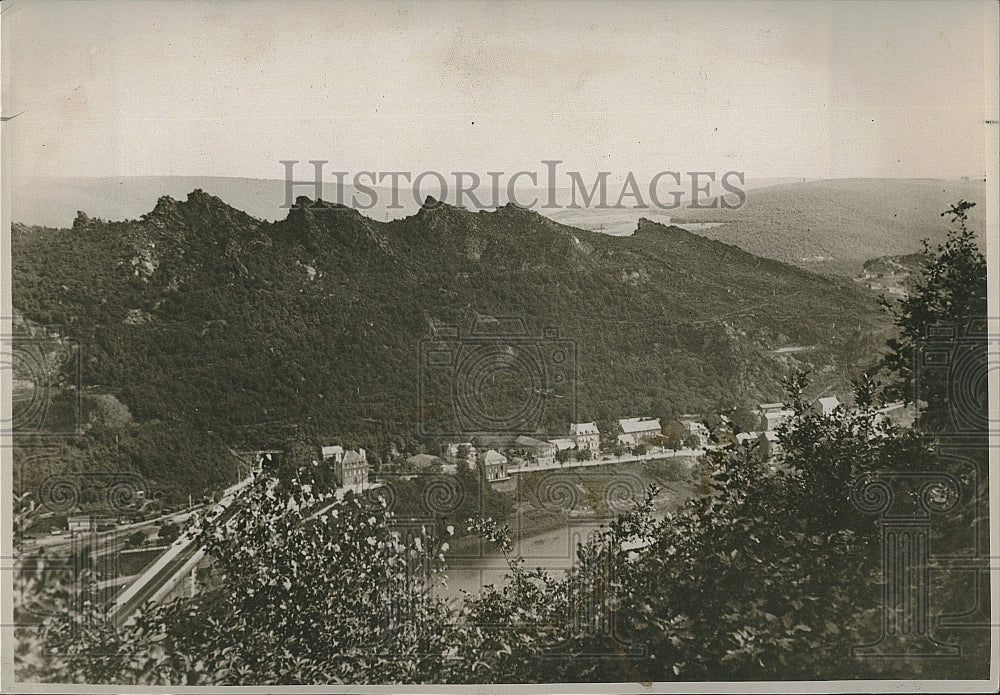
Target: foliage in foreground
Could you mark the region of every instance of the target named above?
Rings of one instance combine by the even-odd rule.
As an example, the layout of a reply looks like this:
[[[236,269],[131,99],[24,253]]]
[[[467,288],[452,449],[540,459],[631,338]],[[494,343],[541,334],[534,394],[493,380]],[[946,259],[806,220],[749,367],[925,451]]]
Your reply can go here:
[[[865,471],[924,470],[934,463],[933,450],[921,437],[878,419],[875,404],[822,417],[796,400],[797,417],[784,433],[786,463],[772,467],[753,448],[715,452],[701,465],[707,491],[678,513],[656,521],[651,515],[653,489],[645,503],[614,521],[579,548],[576,567],[563,578],[525,567],[523,559],[512,557],[506,530],[486,518],[474,522],[475,531],[497,543],[508,557],[511,577],[504,586],[487,588],[457,609],[433,598],[430,585],[443,573],[447,540],[435,536],[433,525],[409,525],[387,513],[379,500],[350,495],[339,501],[261,477],[240,502],[246,506],[226,525],[206,523],[199,533],[220,574],[217,588],[190,600],[147,609],[135,623],[116,633],[73,612],[47,619],[49,652],[44,664],[21,664],[23,677],[88,682],[163,684],[230,684],[599,681],[823,678],[913,676],[916,665],[904,662],[874,663],[851,658],[850,648],[878,637],[881,605],[878,528],[873,517],[860,514],[843,492]],[[969,662],[919,662],[929,678],[972,674]],[[60,640],[82,623],[91,629]]]
[[[29,572],[21,584],[22,596],[43,597],[45,632],[21,628],[17,664],[21,679],[141,684],[229,684],[601,681],[886,678],[985,678],[989,663],[988,629],[934,629],[934,637],[962,647],[962,658],[868,660],[851,657],[851,647],[878,639],[883,615],[880,528],[875,516],[862,514],[850,497],[851,487],[884,473],[952,475],[962,488],[957,512],[938,522],[931,542],[955,555],[972,554],[982,522],[975,513],[986,487],[985,458],[940,459],[937,451],[944,430],[905,431],[879,415],[878,385],[867,377],[856,382],[855,407],[820,415],[801,397],[807,382],[799,375],[788,383],[794,417],[778,432],[784,458],[775,466],[754,449],[734,448],[711,453],[702,464],[703,492],[680,512],[656,521],[651,515],[653,491],[633,512],[620,516],[578,549],[576,567],[563,578],[530,568],[512,553],[507,530],[489,519],[474,519],[471,528],[498,545],[509,561],[509,582],[485,589],[456,609],[433,598],[432,585],[445,569],[446,542],[435,523],[407,523],[387,513],[380,500],[348,495],[340,501],[301,485],[279,485],[268,477],[259,477],[229,524],[206,522],[198,532],[221,573],[217,587],[194,599],[146,609],[134,623],[115,633],[101,619],[100,606],[86,600],[87,572],[68,577],[86,590],[69,591],[49,572]],[[913,354],[930,323],[976,319],[986,272],[966,234],[958,233],[938,253],[918,301],[904,306],[895,354]],[[954,423],[953,382],[933,381],[926,423],[944,427]],[[973,599],[960,583],[947,581],[934,587],[932,612],[962,613]],[[895,490],[900,503],[912,505],[930,490],[920,483]],[[910,375],[889,357],[890,372],[906,380]]]

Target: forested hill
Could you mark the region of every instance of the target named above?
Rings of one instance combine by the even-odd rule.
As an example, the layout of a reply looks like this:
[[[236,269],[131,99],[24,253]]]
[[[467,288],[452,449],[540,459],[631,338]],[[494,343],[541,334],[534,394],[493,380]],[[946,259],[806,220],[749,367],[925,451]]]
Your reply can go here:
[[[631,237],[614,237],[563,226],[535,213],[512,206],[476,213],[444,205],[384,224],[347,208],[315,207],[306,199],[281,222],[261,222],[196,189],[183,202],[164,197],[140,220],[106,222],[79,215],[71,230],[13,225],[13,299],[16,312],[33,322],[56,326],[81,342],[84,384],[97,392],[115,394],[137,422],[166,422],[176,429],[212,433],[230,446],[272,446],[290,436],[382,447],[392,441],[413,445],[418,405],[419,346],[433,325],[454,324],[467,329],[477,316],[522,316],[534,337],[551,325],[578,347],[578,417],[587,420],[642,415],[665,416],[782,397],[780,382],[794,362],[813,367],[818,388],[841,387],[874,359],[888,322],[872,297],[845,280],[820,276],[685,231],[643,220]],[[546,410],[544,424],[551,433],[565,433],[571,409],[562,402]],[[784,346],[810,349],[775,354]]]
[[[940,213],[958,200],[983,201],[987,196],[987,183],[982,179],[948,180],[924,179],[836,179],[784,184],[755,189],[748,193],[746,204],[738,209],[679,210],[674,218],[685,222],[708,221],[725,223],[703,231],[711,238],[732,242],[753,253],[791,263],[816,272],[853,276],[861,272],[865,262],[875,257],[912,254],[921,250],[921,239],[927,238],[934,244],[943,242],[951,221]],[[985,230],[985,208],[981,206],[970,210],[970,227]]]

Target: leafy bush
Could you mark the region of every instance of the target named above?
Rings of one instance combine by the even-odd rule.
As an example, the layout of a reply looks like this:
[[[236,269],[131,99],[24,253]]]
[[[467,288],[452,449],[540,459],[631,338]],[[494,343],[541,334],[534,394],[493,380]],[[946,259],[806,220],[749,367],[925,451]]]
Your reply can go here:
[[[317,493],[294,476],[289,484],[262,474],[240,499],[230,523],[202,522],[198,538],[217,563],[221,584],[189,600],[146,609],[118,634],[103,627],[97,605],[44,576],[42,562],[20,579],[19,595],[46,597],[58,607],[45,618],[46,634],[22,628],[16,662],[20,675],[35,679],[137,684],[203,684],[448,683],[891,678],[986,678],[990,665],[989,625],[961,629],[939,626],[934,636],[961,647],[960,658],[866,660],[851,656],[851,648],[879,637],[886,575],[878,520],[849,501],[852,487],[882,474],[945,473],[965,484],[979,484],[935,530],[934,540],[955,554],[974,553],[984,539],[969,529],[988,526],[977,514],[988,479],[984,456],[964,462],[943,461],[937,456],[938,431],[928,437],[880,418],[879,384],[864,376],[855,382],[855,407],[823,415],[808,407],[808,378],[798,373],[788,380],[788,404],[795,414],[778,430],[781,458],[766,461],[757,448],[733,447],[710,452],[700,465],[701,492],[680,511],[656,520],[652,514],[655,487],[633,511],[619,516],[578,548],[574,567],[564,577],[526,568],[524,559],[513,556],[509,529],[490,518],[475,518],[468,527],[499,547],[509,566],[509,578],[453,608],[432,597],[431,588],[445,569],[449,527],[394,517],[378,499]],[[979,268],[960,234],[930,266],[945,277],[957,268]],[[937,573],[934,599],[939,610],[960,613],[969,607],[964,586]],[[933,491],[920,480],[894,490],[901,504],[912,506]],[[956,283],[949,307],[975,307],[975,288]],[[87,585],[88,563],[78,558],[75,581]],[[932,276],[922,296],[928,302],[938,296]],[[946,311],[938,317],[968,318]],[[915,313],[900,318],[904,329]]]

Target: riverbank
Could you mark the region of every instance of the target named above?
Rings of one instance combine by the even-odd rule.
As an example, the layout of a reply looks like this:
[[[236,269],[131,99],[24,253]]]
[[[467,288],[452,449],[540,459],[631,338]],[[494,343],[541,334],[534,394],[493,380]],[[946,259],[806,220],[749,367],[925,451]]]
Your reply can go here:
[[[528,565],[556,571],[568,569],[574,562],[576,543],[584,540],[587,532],[603,525],[644,498],[649,485],[654,484],[660,489],[654,499],[653,516],[659,518],[683,506],[687,500],[699,494],[705,484],[695,457],[665,457],[597,467],[580,467],[528,472],[517,477],[514,489],[510,493],[515,511],[504,521],[510,528],[515,555],[524,557]],[[452,542],[446,557],[449,568],[447,584],[438,588],[439,595],[458,599],[463,592],[475,593],[484,585],[502,583],[507,570],[502,554],[493,545],[474,536],[466,536]]]

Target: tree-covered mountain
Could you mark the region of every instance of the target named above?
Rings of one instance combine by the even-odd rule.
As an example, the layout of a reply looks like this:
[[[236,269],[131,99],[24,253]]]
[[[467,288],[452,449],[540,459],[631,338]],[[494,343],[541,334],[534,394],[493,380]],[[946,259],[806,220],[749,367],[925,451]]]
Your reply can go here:
[[[497,549],[506,566],[505,576],[453,601],[434,593],[448,580],[448,564],[465,554],[449,542],[458,532],[449,516],[476,511],[460,494],[439,506],[413,489],[400,497],[423,498],[434,525],[391,516],[385,503],[351,493],[337,500],[306,479],[267,467],[232,507],[236,514],[205,518],[193,529],[216,564],[201,576],[198,594],[143,609],[123,627],[107,620],[97,595],[99,578],[86,563],[50,567],[41,553],[15,576],[15,618],[36,605],[52,606],[40,630],[22,622],[14,665],[24,680],[99,683],[229,685],[359,683],[534,683],[786,680],[984,679],[991,674],[989,603],[985,582],[969,581],[967,569],[990,539],[987,398],[987,264],[967,224],[971,202],[961,201],[947,211],[956,227],[939,247],[927,247],[924,275],[892,310],[897,334],[888,340],[882,383],[859,373],[852,406],[820,413],[806,394],[807,376],[797,372],[787,382],[791,415],[775,432],[783,451],[775,458],[754,446],[713,449],[686,473],[702,481],[692,498],[672,513],[655,516],[656,484],[639,504],[586,535],[568,572],[527,564],[528,551],[497,518],[469,518],[467,529]],[[912,397],[917,384],[923,405],[916,430],[882,417],[886,397]],[[913,595],[927,566],[913,547],[932,543],[958,562],[937,564],[920,601],[886,599]],[[915,373],[924,355],[945,350],[965,369]],[[909,526],[914,544],[891,543],[900,523]],[[947,338],[927,330],[948,325],[973,329]],[[559,508],[583,511],[565,489]],[[924,631],[892,629],[900,622],[927,625]],[[528,473],[519,483],[532,489],[541,480]],[[465,470],[466,486],[477,478]]]
[[[280,222],[262,222],[197,189],[182,202],[164,196],[141,220],[106,222],[79,214],[71,230],[13,225],[13,304],[18,313],[36,324],[54,326],[80,343],[84,391],[115,395],[140,427],[146,422],[176,433],[197,432],[232,447],[272,447],[291,438],[367,446],[377,455],[394,443],[409,451],[434,444],[419,438],[420,408],[449,407],[448,403],[420,401],[421,345],[435,326],[454,325],[465,331],[481,316],[520,317],[545,354],[545,327],[558,327],[558,340],[574,341],[577,369],[566,374],[576,384],[576,398],[549,399],[541,416],[544,431],[565,434],[570,418],[606,420],[635,415],[670,417],[683,412],[707,412],[782,396],[781,380],[794,368],[812,368],[817,391],[846,389],[848,378],[876,361],[889,324],[872,296],[846,279],[824,277],[678,229],[642,220],[631,237],[616,237],[560,225],[538,214],[512,206],[475,213],[441,204],[384,224],[350,209],[304,200]],[[497,400],[524,398],[523,394],[497,390]]]
[[[710,238],[731,242],[755,254],[784,261],[816,272],[853,276],[861,272],[864,263],[874,257],[911,254],[921,250],[921,240],[927,237],[933,244],[943,241],[949,228],[949,221],[940,214],[957,199],[980,200],[986,199],[987,185],[983,179],[942,180],[932,179],[839,179],[791,183],[760,188],[748,192],[746,204],[736,209],[682,209],[675,213],[674,221],[724,223],[700,231]],[[977,208],[970,213],[974,229],[985,230],[985,211]]]

